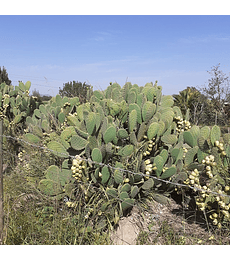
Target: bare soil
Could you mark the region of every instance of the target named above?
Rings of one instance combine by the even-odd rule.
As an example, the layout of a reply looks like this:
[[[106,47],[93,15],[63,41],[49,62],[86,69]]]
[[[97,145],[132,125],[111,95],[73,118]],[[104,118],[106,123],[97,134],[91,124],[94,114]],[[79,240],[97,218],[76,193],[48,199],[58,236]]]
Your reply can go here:
[[[220,230],[217,232],[209,227],[207,227],[207,222],[202,214],[197,215],[196,211],[186,209],[172,199],[170,199],[168,204],[164,205],[154,201],[149,204],[149,209],[145,211],[138,207],[133,207],[132,211],[125,217],[121,218],[116,229],[111,236],[112,243],[115,245],[125,245],[148,244],[154,244],[158,245],[167,244],[184,244],[188,245],[195,244],[230,244],[230,236],[223,235]]]

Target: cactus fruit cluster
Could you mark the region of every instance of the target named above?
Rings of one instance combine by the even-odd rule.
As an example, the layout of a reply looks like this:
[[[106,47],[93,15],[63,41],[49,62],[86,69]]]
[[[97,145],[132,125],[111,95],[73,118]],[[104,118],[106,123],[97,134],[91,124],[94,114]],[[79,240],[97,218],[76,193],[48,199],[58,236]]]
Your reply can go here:
[[[230,156],[230,134],[221,135],[219,126],[207,127],[191,126],[189,122],[189,110],[184,119],[179,107],[174,106],[173,97],[168,95],[162,95],[162,87],[152,83],[148,83],[142,87],[128,82],[122,87],[116,83],[110,84],[105,91],[95,90],[88,103],[80,104],[78,97],[69,98],[58,95],[47,102],[38,105],[33,97],[28,97],[30,83],[20,84],[18,89],[2,85],[1,108],[2,114],[8,111],[13,112],[15,123],[20,116],[24,116],[26,127],[24,137],[30,143],[43,144],[56,156],[62,161],[61,167],[52,164],[45,173],[45,178],[40,181],[39,189],[49,196],[70,197],[66,205],[74,208],[77,190],[84,194],[84,200],[87,205],[94,201],[99,207],[100,226],[103,227],[108,215],[111,222],[116,223],[120,216],[140,199],[151,194],[160,202],[165,202],[166,197],[176,190],[174,183],[188,184],[188,189],[180,187],[194,197],[199,210],[206,210],[214,225],[219,225],[223,222],[230,221],[229,214],[230,203],[229,198],[229,178],[228,168]],[[23,105],[33,103],[33,110],[25,110]],[[96,196],[96,190],[100,190],[100,195]],[[23,97],[18,97],[19,91]],[[16,108],[12,107],[15,102]],[[6,105],[10,103],[10,108]]]

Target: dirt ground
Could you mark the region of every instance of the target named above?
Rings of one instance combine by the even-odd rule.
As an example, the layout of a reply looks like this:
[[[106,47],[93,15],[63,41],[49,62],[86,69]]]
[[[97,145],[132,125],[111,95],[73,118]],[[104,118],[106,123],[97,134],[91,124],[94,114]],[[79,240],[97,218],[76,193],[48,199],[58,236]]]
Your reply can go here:
[[[142,234],[142,244],[155,244],[157,245],[173,243],[174,239],[176,244],[184,244],[188,245],[193,244],[230,244],[230,237],[224,237],[213,233],[210,227],[208,232],[207,223],[204,216],[196,216],[194,211],[189,211],[188,209],[184,209],[181,205],[177,204],[173,199],[170,199],[166,206],[155,201],[154,201],[149,204],[149,210],[144,211],[137,207],[134,207],[128,216],[122,218],[119,222],[117,229],[112,233],[111,238],[113,245],[133,245],[140,244],[140,235]]]

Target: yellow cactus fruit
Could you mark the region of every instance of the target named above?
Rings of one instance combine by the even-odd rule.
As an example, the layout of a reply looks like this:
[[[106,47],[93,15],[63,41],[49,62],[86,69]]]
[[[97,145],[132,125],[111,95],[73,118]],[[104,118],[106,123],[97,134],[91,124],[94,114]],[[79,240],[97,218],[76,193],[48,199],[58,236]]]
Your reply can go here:
[[[226,192],[230,190],[230,187],[229,186],[225,186],[225,190]]]

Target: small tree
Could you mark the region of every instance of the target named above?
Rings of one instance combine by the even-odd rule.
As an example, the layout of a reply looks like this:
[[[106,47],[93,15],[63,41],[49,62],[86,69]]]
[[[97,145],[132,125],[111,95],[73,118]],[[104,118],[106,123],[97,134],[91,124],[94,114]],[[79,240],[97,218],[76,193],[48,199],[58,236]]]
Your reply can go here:
[[[217,66],[213,66],[211,70],[207,72],[212,75],[211,76],[211,77],[208,81],[208,86],[201,89],[202,93],[210,100],[211,110],[212,115],[214,115],[214,122],[216,125],[219,124],[224,124],[226,120],[226,116],[224,112],[224,105],[228,98],[229,94],[229,84],[228,77],[219,69],[220,65],[219,63]]]
[[[79,97],[79,99],[80,103],[84,103],[88,101],[90,98],[92,91],[92,87],[84,82],[83,85],[81,82],[77,82],[73,81],[74,82],[69,82],[64,84],[63,87],[63,89],[59,88],[59,93],[63,98],[64,96],[71,97],[75,97],[75,96]]]
[[[8,77],[8,72],[7,74],[5,67],[4,69],[4,65],[2,70],[0,66],[0,84],[5,82],[7,85],[11,85],[11,81]]]

